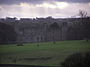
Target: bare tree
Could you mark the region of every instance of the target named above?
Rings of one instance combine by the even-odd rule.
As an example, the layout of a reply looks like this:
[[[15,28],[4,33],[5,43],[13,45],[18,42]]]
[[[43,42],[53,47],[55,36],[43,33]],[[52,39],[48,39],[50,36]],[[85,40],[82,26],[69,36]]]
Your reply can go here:
[[[88,37],[87,32],[88,34],[87,27],[87,21],[83,20],[86,18],[87,18],[87,12],[83,10],[79,10],[79,16],[81,17],[82,29],[83,33],[82,31],[84,39],[88,42]],[[83,30],[84,30],[84,31],[83,32]]]
[[[83,18],[87,17],[87,12],[83,10],[79,10],[79,15],[82,19]]]

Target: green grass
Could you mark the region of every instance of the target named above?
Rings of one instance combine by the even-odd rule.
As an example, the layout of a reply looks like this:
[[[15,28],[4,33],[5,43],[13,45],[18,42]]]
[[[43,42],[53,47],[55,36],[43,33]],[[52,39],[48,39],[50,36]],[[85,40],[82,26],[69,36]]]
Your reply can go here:
[[[53,42],[40,43],[39,42],[39,46],[37,46],[38,43],[27,43],[23,45],[25,46],[17,46],[12,44],[10,45],[0,45],[0,64],[20,64],[24,65],[22,64],[29,65],[38,65],[53,66],[59,66],[61,62],[63,62],[66,57],[74,53],[79,52],[83,52],[90,51],[90,41],[88,42],[87,42],[83,40],[75,40],[73,41],[64,41],[56,42],[56,44],[51,43]],[[34,60],[27,60],[28,57],[30,59],[34,58]],[[43,58],[47,58],[50,57],[50,59],[41,59]]]

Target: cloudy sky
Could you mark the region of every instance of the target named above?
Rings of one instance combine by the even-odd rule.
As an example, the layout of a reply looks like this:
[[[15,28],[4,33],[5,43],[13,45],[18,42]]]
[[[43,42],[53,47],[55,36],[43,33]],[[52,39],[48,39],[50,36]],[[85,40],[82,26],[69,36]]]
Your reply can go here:
[[[44,17],[51,16],[57,18],[64,18],[74,16],[78,16],[79,9],[80,10],[82,10],[87,12],[88,16],[90,16],[90,0],[0,0],[0,18],[7,17],[13,17],[22,18],[20,17],[27,18],[31,18],[40,17]]]

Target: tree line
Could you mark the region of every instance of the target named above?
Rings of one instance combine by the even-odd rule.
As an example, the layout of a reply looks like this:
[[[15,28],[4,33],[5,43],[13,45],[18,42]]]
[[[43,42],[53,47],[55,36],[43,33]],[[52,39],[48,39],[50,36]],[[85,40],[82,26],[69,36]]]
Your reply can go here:
[[[9,21],[5,20],[7,21],[3,20],[5,21],[0,21],[0,43],[11,43],[26,42],[40,42],[53,41],[55,44],[55,41],[70,40],[81,40],[85,39],[86,40],[90,39],[90,17],[86,17],[82,15],[82,11],[81,14],[82,17],[78,18],[69,18],[59,19],[55,19],[51,17],[45,18],[46,19],[42,18],[38,18],[33,20],[33,22],[32,22],[29,20],[17,20],[11,21],[9,18]]]

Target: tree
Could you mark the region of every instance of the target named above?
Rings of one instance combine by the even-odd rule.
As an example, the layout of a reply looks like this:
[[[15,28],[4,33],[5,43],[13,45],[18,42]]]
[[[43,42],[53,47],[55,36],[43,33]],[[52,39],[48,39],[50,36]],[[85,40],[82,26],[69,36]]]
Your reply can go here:
[[[82,28],[82,33],[84,38],[88,43],[88,36],[89,28],[87,20],[85,20],[87,17],[87,12],[83,10],[81,10],[80,9],[79,14],[81,18]]]
[[[50,25],[51,31],[52,29],[53,38],[53,42],[55,45],[55,30],[56,32],[58,28],[59,30],[59,26],[55,21],[54,23]]]
[[[17,38],[17,46],[23,46],[23,34],[24,32],[23,31],[24,29],[20,27],[21,23],[19,22],[17,22],[16,26]]]
[[[6,44],[11,43],[15,43],[17,38],[17,35],[14,29],[15,28],[10,25],[3,23],[0,22],[0,44]]]
[[[82,19],[83,18],[87,17],[87,12],[83,10],[79,10],[79,15]]]
[[[86,52],[84,53],[76,53],[71,55],[66,58],[64,62],[61,63],[61,66],[64,67],[90,67],[90,63],[89,65],[90,61],[90,52]]]

